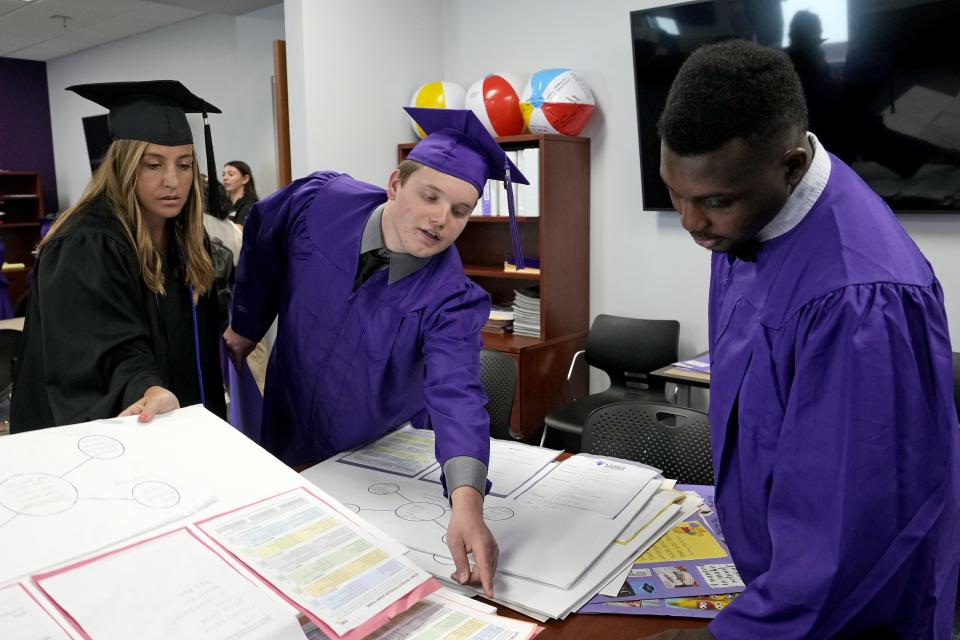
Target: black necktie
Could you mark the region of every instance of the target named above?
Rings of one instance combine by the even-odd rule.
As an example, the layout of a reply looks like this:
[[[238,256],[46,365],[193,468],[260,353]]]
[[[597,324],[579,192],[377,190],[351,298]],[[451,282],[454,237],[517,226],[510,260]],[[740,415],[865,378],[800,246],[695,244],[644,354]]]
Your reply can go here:
[[[389,264],[389,252],[384,249],[375,249],[366,252],[360,255],[359,263],[353,286],[353,291],[355,291],[374,273],[385,265]]]

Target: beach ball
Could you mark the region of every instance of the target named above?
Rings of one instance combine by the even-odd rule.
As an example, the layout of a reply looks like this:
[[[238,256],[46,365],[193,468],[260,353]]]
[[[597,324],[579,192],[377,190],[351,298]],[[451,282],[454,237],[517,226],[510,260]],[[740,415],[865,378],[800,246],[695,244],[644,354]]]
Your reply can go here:
[[[515,76],[504,73],[494,73],[474,82],[466,92],[465,107],[472,110],[490,133],[495,136],[508,136],[522,133],[524,124],[520,106],[520,82]]]
[[[442,81],[436,81],[427,83],[419,87],[413,95],[408,106],[414,107],[464,109],[465,89],[457,83]],[[423,139],[427,134],[410,118],[411,125],[418,136]]]
[[[521,102],[521,108],[526,128],[533,133],[560,134],[577,137],[595,109],[595,101],[591,90],[576,72],[566,67],[540,70],[533,75],[523,91]]]

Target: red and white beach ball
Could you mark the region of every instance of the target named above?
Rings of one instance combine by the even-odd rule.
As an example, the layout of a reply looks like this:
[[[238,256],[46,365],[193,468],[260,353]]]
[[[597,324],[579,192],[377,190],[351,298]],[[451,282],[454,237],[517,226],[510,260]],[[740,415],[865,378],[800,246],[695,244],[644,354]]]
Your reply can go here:
[[[410,99],[409,107],[464,109],[465,91],[461,85],[446,81],[436,81],[427,83],[419,87]],[[418,136],[423,139],[427,134],[410,118],[411,125]]]
[[[521,102],[521,109],[527,129],[532,133],[560,134],[577,137],[594,111],[595,103],[592,91],[576,72],[566,67],[540,70],[533,75],[523,91]]]
[[[522,133],[524,125],[523,117],[520,108],[520,91],[521,85],[518,78],[508,73],[495,73],[486,76],[471,85],[466,94],[465,107],[473,111],[491,134],[495,136],[508,136]]]

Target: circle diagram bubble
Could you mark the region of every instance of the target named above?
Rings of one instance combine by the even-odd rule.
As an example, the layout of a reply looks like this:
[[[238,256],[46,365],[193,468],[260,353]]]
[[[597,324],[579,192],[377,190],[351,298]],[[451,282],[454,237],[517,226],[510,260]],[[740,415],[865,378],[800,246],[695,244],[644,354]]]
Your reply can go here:
[[[157,509],[163,509],[172,507],[179,503],[180,499],[180,495],[176,488],[169,484],[159,481],[145,481],[139,483],[132,488],[132,495],[135,500],[144,506]]]
[[[485,520],[498,521],[506,520],[511,518],[515,515],[512,509],[505,507],[491,507],[483,510],[483,517]]]
[[[435,520],[445,514],[445,509],[441,506],[431,503],[423,502],[404,504],[395,510],[396,515],[401,518],[410,521],[426,521]]]
[[[388,483],[379,483],[372,485],[368,488],[368,492],[375,495],[386,495],[400,492],[398,484]]]
[[[361,508],[357,505],[350,503],[343,503],[343,506],[355,513],[359,513],[360,509]]]
[[[121,442],[112,437],[101,435],[90,435],[80,438],[77,444],[80,451],[92,458],[99,459],[112,459],[120,457],[125,451],[124,446]]]
[[[31,516],[48,516],[58,514],[70,508],[78,501],[78,490],[69,482],[55,475],[43,473],[26,473],[11,476],[0,482],[0,505],[17,514]]]

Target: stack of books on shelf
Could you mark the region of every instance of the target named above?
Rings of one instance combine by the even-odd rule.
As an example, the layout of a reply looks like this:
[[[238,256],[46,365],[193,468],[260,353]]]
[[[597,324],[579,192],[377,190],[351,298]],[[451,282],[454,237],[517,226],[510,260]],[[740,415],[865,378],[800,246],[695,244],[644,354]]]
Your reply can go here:
[[[514,317],[513,330],[515,334],[540,338],[540,287],[530,287],[520,290],[515,290],[515,296],[513,306]]]
[[[512,307],[495,305],[491,307],[490,314],[486,323],[482,328],[482,332],[493,333],[505,333],[513,331],[514,313]]]

